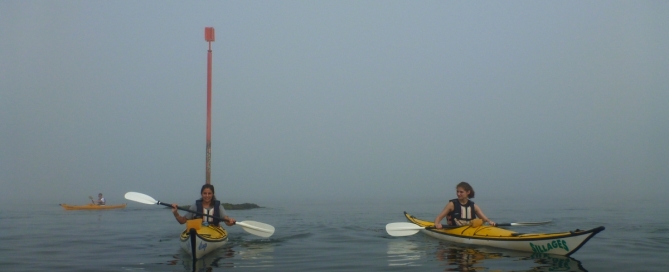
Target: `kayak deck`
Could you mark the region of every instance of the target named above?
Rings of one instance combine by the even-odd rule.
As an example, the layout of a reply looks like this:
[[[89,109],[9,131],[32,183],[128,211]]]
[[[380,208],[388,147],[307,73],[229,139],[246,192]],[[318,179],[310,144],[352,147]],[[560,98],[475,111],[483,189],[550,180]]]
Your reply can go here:
[[[227,231],[221,227],[218,227],[211,225],[205,226],[196,231],[197,235],[204,239],[208,241],[216,242],[218,241],[227,239]],[[181,233],[180,238],[183,240],[188,239],[189,235],[190,236],[188,228]]]
[[[588,230],[578,230],[554,233],[520,233],[497,227],[487,225],[483,225],[476,227],[470,226],[452,227],[448,226],[439,230],[434,228],[434,222],[419,219],[405,212],[405,216],[409,222],[425,228],[422,232],[433,237],[444,240],[459,243],[488,246],[537,253],[544,253],[569,256],[575,252],[593,236],[605,229],[603,226]]]
[[[187,227],[180,235],[181,248],[190,254],[195,259],[199,259],[203,256],[227,243],[227,237],[228,239],[227,231],[219,226],[210,225],[206,226],[202,226],[198,228],[191,228]]]

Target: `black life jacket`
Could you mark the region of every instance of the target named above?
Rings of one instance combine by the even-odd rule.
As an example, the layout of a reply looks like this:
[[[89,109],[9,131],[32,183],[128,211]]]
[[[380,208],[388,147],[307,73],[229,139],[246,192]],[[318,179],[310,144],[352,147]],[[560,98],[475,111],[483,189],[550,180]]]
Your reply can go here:
[[[449,225],[468,225],[470,220],[477,218],[476,215],[473,201],[469,200],[465,206],[461,204],[458,199],[454,199],[450,200],[454,205],[454,210],[447,215],[447,220]]]
[[[208,222],[214,225],[219,226],[220,221],[218,217],[220,216],[220,201],[216,200],[213,205],[213,216],[215,216],[216,217],[212,217],[204,218],[200,215],[196,214],[193,218],[203,218],[203,223],[204,222]],[[202,204],[202,200],[197,200],[196,203],[197,212],[202,213],[204,213],[204,209]],[[208,218],[212,219],[209,221]]]

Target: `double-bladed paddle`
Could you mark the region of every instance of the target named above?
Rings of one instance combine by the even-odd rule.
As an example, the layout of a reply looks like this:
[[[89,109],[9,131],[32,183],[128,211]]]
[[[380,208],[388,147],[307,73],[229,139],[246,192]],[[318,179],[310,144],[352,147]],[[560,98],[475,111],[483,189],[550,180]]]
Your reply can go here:
[[[254,221],[238,221],[234,224],[241,226],[246,232],[265,238],[270,237],[274,233],[275,229],[274,227],[268,224],[263,223]],[[127,192],[124,197],[129,200],[145,204],[156,205],[162,205],[172,207],[172,204],[170,204],[158,201],[148,195],[136,192]],[[196,214],[204,216],[207,214],[205,214],[189,210],[181,207],[177,207],[177,209],[190,212]],[[222,221],[226,221],[214,216],[209,216]]]
[[[542,222],[524,222],[506,223],[496,223],[495,226],[534,226],[547,224],[553,222],[551,221],[544,221]]]
[[[398,222],[394,223],[390,223],[386,225],[386,230],[389,235],[394,236],[409,236],[417,233],[421,230],[426,229],[437,229],[434,227],[424,227],[417,225],[413,223],[403,222]],[[494,226],[533,226],[547,224],[553,221],[545,221],[543,222],[528,222],[506,223],[498,223]],[[441,229],[447,229],[463,227],[464,226],[459,226],[443,225]]]

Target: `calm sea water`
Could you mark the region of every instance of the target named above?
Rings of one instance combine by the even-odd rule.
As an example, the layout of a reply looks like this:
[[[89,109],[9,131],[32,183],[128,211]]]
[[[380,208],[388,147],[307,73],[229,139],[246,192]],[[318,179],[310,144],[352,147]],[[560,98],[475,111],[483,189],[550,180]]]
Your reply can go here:
[[[6,206],[0,213],[0,271],[193,271],[223,271],[228,270],[257,271],[494,271],[665,271],[669,261],[669,210],[665,201],[642,200],[630,205],[629,201],[593,202],[577,205],[570,201],[559,203],[544,200],[524,201],[528,205],[520,206],[509,200],[476,199],[487,215],[497,222],[512,222],[553,220],[552,224],[535,227],[511,227],[520,232],[554,232],[605,226],[606,230],[597,235],[571,257],[537,255],[492,248],[459,245],[436,240],[421,233],[406,237],[391,237],[385,231],[385,224],[392,222],[405,222],[402,212],[406,211],[420,218],[433,219],[446,202],[431,202],[418,199],[411,201],[379,202],[282,204],[260,209],[228,212],[239,221],[255,220],[276,226],[276,233],[267,240],[247,233],[237,226],[227,228],[231,237],[228,244],[193,265],[188,255],[179,248],[178,235],[184,226],[177,224],[169,210],[158,206],[130,203],[126,209],[102,211],[65,211],[59,205],[23,206],[21,210],[9,210]]]

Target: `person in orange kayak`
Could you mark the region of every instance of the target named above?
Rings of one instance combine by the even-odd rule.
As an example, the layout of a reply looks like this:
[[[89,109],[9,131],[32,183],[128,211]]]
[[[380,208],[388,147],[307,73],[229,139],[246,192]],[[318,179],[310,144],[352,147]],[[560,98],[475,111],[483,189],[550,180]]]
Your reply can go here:
[[[98,195],[98,199],[95,203],[95,204],[100,205],[105,205],[106,203],[105,199],[102,194],[103,193],[99,193]]]
[[[201,189],[201,198],[195,202],[196,203],[189,208],[190,211],[211,215],[203,217],[203,216],[190,212],[183,216],[180,215],[177,211],[177,204],[172,204],[172,212],[176,219],[180,224],[184,224],[188,220],[196,218],[203,218],[203,223],[208,224],[212,224],[218,226],[220,222],[219,218],[223,220],[227,226],[231,226],[236,223],[236,219],[227,216],[225,209],[221,206],[220,201],[217,200],[214,193],[214,186],[210,184],[204,184]],[[209,217],[210,216],[214,216],[218,218]]]
[[[443,228],[441,222],[443,218],[447,218],[448,225],[455,226],[460,226],[469,225],[471,220],[477,218],[477,217],[494,226],[495,223],[486,217],[478,205],[469,199],[474,198],[475,193],[471,185],[463,181],[456,186],[457,199],[450,200],[441,212],[435,219],[434,224],[436,228]]]

